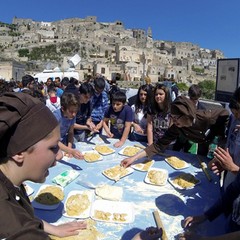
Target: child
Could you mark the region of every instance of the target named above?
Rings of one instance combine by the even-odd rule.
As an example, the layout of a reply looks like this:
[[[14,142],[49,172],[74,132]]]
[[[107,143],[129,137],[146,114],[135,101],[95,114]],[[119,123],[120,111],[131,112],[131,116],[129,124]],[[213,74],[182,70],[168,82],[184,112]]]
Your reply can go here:
[[[103,125],[103,121],[104,115],[105,112],[108,107],[108,97],[106,92],[104,91],[106,83],[104,79],[105,78],[100,77],[95,79],[94,80],[94,85],[93,83],[94,91],[94,92],[91,99],[91,116],[92,122],[96,125],[95,130],[100,132],[101,133]]]
[[[150,85],[145,84],[139,87],[135,104],[134,103],[131,107],[133,111],[134,115],[134,120],[132,124],[133,130],[132,134],[131,135],[131,140],[136,141],[143,142],[147,142],[147,114],[148,110],[151,105],[151,89],[152,89]]]
[[[60,98],[57,96],[55,87],[53,86],[55,85],[49,85],[47,91],[48,95],[48,99],[46,101],[46,105],[53,113],[56,110],[61,108]]]
[[[79,159],[83,159],[83,156],[79,150],[73,149],[74,133],[74,125],[76,121],[76,116],[79,106],[78,101],[73,93],[67,92],[65,92],[61,97],[61,109],[59,109],[53,112],[53,113],[57,119],[60,124],[61,140],[59,143],[59,146],[61,150],[67,153],[68,157],[73,157]]]
[[[78,91],[79,91],[79,100],[80,106],[76,116],[76,122],[74,125],[74,136],[77,141],[85,141],[87,137],[87,134],[91,132],[92,133],[98,132],[98,130],[95,130],[96,125],[92,122],[91,115],[90,100],[93,93],[93,89],[91,84],[86,82],[81,84]]]
[[[25,93],[5,93],[0,99],[0,110],[1,114],[0,123],[0,195],[0,239],[19,239],[50,240],[48,233],[60,237],[64,237],[78,234],[78,230],[86,227],[86,223],[74,221],[56,226],[39,219],[34,216],[34,210],[23,186],[23,182],[27,180],[38,183],[43,183],[48,175],[48,169],[56,164],[56,161],[61,159],[62,155],[59,149],[58,144],[60,137],[60,131],[58,123],[56,119],[51,112],[45,105],[45,104]],[[31,126],[31,131],[28,127]]]
[[[120,140],[113,145],[116,147],[121,147],[125,142],[128,137],[131,128],[131,124],[133,120],[133,113],[131,107],[127,105],[125,105],[126,101],[126,96],[124,92],[119,91],[114,94],[113,93],[112,101],[112,105],[109,107],[105,113],[103,124],[103,127],[108,137],[112,137],[120,139]],[[110,130],[109,127],[109,122],[110,124]]]

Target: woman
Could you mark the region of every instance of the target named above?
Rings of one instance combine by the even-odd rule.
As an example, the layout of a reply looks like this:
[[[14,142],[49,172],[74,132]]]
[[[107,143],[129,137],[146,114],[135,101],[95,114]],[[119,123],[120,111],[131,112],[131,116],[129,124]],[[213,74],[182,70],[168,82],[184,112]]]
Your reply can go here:
[[[48,233],[59,237],[63,237],[78,234],[77,230],[87,227],[84,222],[72,222],[57,226],[52,225],[35,217],[34,212],[29,199],[23,186],[23,182],[27,180],[39,183],[43,183],[48,175],[48,169],[56,164],[56,161],[61,159],[62,155],[59,150],[58,143],[60,139],[60,131],[57,120],[48,108],[43,103],[27,94],[23,93],[5,93],[0,99],[0,110],[1,114],[0,123],[0,194],[0,213],[2,217],[0,219],[0,238],[15,239],[24,239],[28,240],[32,239],[36,240],[41,239],[50,239]]]
[[[167,87],[162,84],[157,84],[155,88],[154,89],[154,99],[152,107],[150,108],[149,109],[147,116],[147,131],[148,145],[150,145],[154,142],[155,142],[159,139],[161,139],[164,134],[171,124],[170,113],[170,108],[171,100],[169,91]]]
[[[144,150],[131,157],[125,159],[121,161],[121,166],[127,167],[139,159],[147,156],[150,158],[156,154],[164,152],[167,147],[181,134],[185,137],[194,142],[207,145],[212,140],[214,136],[219,136],[223,138],[225,135],[225,130],[226,124],[228,120],[229,114],[227,110],[223,108],[220,108],[208,110],[199,110],[197,111],[195,106],[191,100],[183,96],[179,96],[171,105],[171,118],[173,123],[165,132],[163,137],[144,149]],[[206,134],[210,131],[208,130],[211,129],[210,134]]]
[[[133,130],[132,134],[131,135],[131,140],[136,141],[143,142],[147,142],[147,112],[150,105],[151,95],[151,86],[146,84],[139,87],[136,100],[135,103],[131,107],[133,111],[134,115],[134,120],[132,124]]]

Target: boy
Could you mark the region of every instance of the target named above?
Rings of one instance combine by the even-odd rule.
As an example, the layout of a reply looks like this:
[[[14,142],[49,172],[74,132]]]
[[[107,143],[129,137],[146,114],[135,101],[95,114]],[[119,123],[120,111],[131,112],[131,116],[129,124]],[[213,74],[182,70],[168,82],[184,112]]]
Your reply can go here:
[[[61,109],[59,109],[53,112],[53,113],[57,119],[60,125],[61,139],[61,141],[59,141],[59,146],[61,150],[67,153],[69,157],[73,157],[79,159],[83,159],[83,155],[78,150],[74,149],[73,150],[74,130],[74,125],[76,121],[76,114],[78,110],[79,105],[77,100],[74,94],[73,93],[65,92],[61,97]]]
[[[91,116],[90,100],[93,92],[93,88],[91,84],[86,82],[81,84],[78,91],[79,91],[79,100],[80,106],[76,116],[76,122],[74,125],[74,136],[77,141],[85,141],[87,137],[87,134],[91,132],[92,133],[99,132],[96,130],[95,132],[95,126],[92,121]]]
[[[112,95],[112,103],[111,105],[105,113],[103,123],[103,127],[108,137],[112,137],[120,139],[119,141],[114,144],[114,147],[121,147],[125,142],[128,137],[131,128],[131,124],[133,120],[133,113],[131,107],[127,105],[125,105],[126,101],[126,96],[124,92],[119,91]],[[109,127],[109,121],[110,123],[110,130]]]
[[[107,94],[104,90],[105,86],[105,80],[101,77],[94,79],[94,85],[93,83],[94,92],[91,99],[91,116],[92,122],[96,125],[95,129],[97,132],[98,130],[100,134],[102,129],[103,123],[104,114],[108,106],[108,98]]]

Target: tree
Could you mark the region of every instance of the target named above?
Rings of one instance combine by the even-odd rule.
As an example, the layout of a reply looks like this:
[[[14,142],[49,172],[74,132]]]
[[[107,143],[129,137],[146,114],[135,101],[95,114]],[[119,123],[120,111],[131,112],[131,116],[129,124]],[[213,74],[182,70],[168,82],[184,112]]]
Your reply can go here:
[[[210,80],[205,80],[199,83],[198,84],[202,91],[202,97],[207,99],[214,100],[215,96],[215,91],[216,85],[214,81]]]
[[[177,88],[178,86],[179,91],[183,92],[188,91],[188,85],[187,87],[186,83],[177,83]]]

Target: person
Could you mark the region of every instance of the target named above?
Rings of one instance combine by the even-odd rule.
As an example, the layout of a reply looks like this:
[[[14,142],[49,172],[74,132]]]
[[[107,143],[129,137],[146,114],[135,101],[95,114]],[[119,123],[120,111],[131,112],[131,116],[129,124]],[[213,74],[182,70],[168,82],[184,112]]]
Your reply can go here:
[[[53,84],[51,85],[49,85],[47,90],[48,94],[48,98],[46,100],[46,105],[53,113],[56,110],[61,108],[61,104],[60,99],[57,95],[56,90]]]
[[[77,141],[85,141],[87,137],[88,134],[98,132],[98,130],[95,130],[95,125],[92,121],[91,117],[90,100],[93,93],[93,89],[91,84],[86,82],[84,84],[83,82],[79,88],[79,102],[80,106],[77,113],[76,118],[76,122],[74,125],[74,136]]]
[[[154,89],[153,95],[154,99],[152,106],[152,107],[148,109],[147,118],[147,133],[148,145],[150,145],[154,142],[156,142],[163,136],[166,131],[171,125],[172,122],[170,118],[170,108],[171,100],[169,90],[165,85],[161,84],[157,84]]]
[[[230,117],[228,132],[227,142],[225,148],[219,146],[215,151],[213,160],[209,162],[209,167],[212,171],[218,175],[223,172],[223,192],[231,182],[235,179],[240,167],[240,110],[240,87],[235,90],[235,91],[229,102],[229,107],[232,113]],[[222,171],[225,170],[225,172]]]
[[[113,95],[112,101],[112,105],[108,108],[104,116],[103,123],[103,127],[105,131],[107,136],[112,138],[113,137],[118,139],[120,140],[113,145],[118,148],[119,147],[123,146],[123,145],[128,137],[129,134],[131,129],[131,124],[133,120],[133,114],[132,110],[130,106],[126,105],[126,94],[123,92],[119,91],[114,94]],[[109,126],[109,122],[110,124],[110,129]]]
[[[155,227],[149,227],[145,229],[145,230],[138,233],[131,239],[133,240],[157,240],[162,237],[162,230],[161,228],[159,229]]]
[[[227,218],[227,227],[226,231],[227,233],[236,231],[240,231],[240,217],[239,213],[240,199],[240,172],[239,172],[235,181],[230,184],[227,188],[223,195],[216,201],[212,207],[211,207],[201,215],[195,216],[189,216],[184,219],[184,223],[183,226],[184,228],[188,227],[192,228],[191,227],[196,224],[199,224],[207,220],[212,221],[217,218],[220,214],[224,213]]]
[[[188,91],[188,95],[190,99],[191,100],[192,100],[195,105],[197,109],[206,109],[206,107],[203,103],[202,104],[199,100],[202,94],[202,91],[198,84],[193,84],[189,87]]]
[[[108,94],[109,92],[110,105],[112,102],[112,97],[115,92],[120,91],[120,88],[118,87],[116,79],[112,79],[111,82],[110,88]]]
[[[95,128],[100,134],[102,129],[103,123],[104,114],[108,106],[108,98],[107,94],[104,90],[105,86],[105,79],[101,77],[94,79],[94,83],[93,85],[94,91],[93,95],[91,99],[91,114],[92,122],[95,124],[96,128]]]
[[[79,159],[83,159],[83,156],[81,152],[76,149],[74,149],[73,140],[74,142],[74,125],[76,121],[76,116],[78,109],[78,101],[74,94],[69,92],[65,92],[61,97],[61,108],[54,111],[53,113],[58,121],[60,125],[61,139],[61,141],[59,141],[59,146],[61,150],[65,152],[68,157],[73,157]]]
[[[48,234],[54,235],[60,237],[64,237],[78,234],[78,230],[86,228],[85,222],[70,222],[56,226],[48,223],[34,216],[34,211],[23,184],[27,180],[38,183],[43,183],[48,175],[49,171],[48,169],[56,164],[56,161],[62,159],[62,154],[59,150],[58,144],[60,137],[60,131],[58,123],[51,111],[43,103],[29,95],[24,93],[5,93],[0,99],[0,110],[1,114],[0,123],[0,190],[0,213],[2,217],[0,219],[0,239],[18,240],[22,239],[29,240],[50,240]],[[28,130],[31,125],[31,131]],[[40,124],[45,127],[40,127]]]
[[[63,93],[63,90],[61,88],[61,81],[60,77],[55,77],[54,84],[56,91],[56,95],[60,98]]]
[[[229,115],[228,111],[223,108],[219,108],[212,110],[197,110],[191,100],[183,96],[179,96],[171,105],[171,116],[173,123],[170,128],[168,128],[163,137],[156,142],[149,146],[144,149],[144,150],[129,158],[127,158],[121,161],[121,165],[125,167],[129,166],[135,161],[140,158],[147,156],[150,158],[155,154],[164,152],[168,145],[173,141],[181,134],[186,137],[190,140],[194,142],[201,143],[206,145],[205,154],[207,153],[209,143],[216,135],[225,138],[225,130]]]
[[[139,87],[135,104],[134,103],[131,107],[133,111],[134,115],[134,119],[132,123],[133,130],[130,137],[131,141],[147,142],[147,112],[151,104],[151,93],[152,87],[146,84]]]
[[[187,138],[184,138],[184,136],[180,135],[177,139],[173,146],[173,150],[176,151],[184,150],[182,151],[187,152],[194,154],[197,154],[198,152],[198,147],[202,148],[198,144],[188,140]],[[189,88],[188,90],[188,94],[189,98],[194,104],[196,107],[196,109],[201,109],[205,110],[206,108],[204,104],[199,101],[200,96],[201,98],[202,92],[202,91],[200,87],[196,84],[192,84]]]
[[[24,75],[22,78],[22,87],[21,92],[28,93],[28,94],[32,94],[33,88],[34,82],[35,84],[35,78],[34,80],[33,76],[29,75]]]
[[[239,240],[240,238],[240,231],[236,231],[238,232],[234,232],[221,235],[215,236],[200,236],[200,235],[193,232],[187,232],[179,234],[177,237],[178,240],[227,240],[225,239],[232,240]]]

